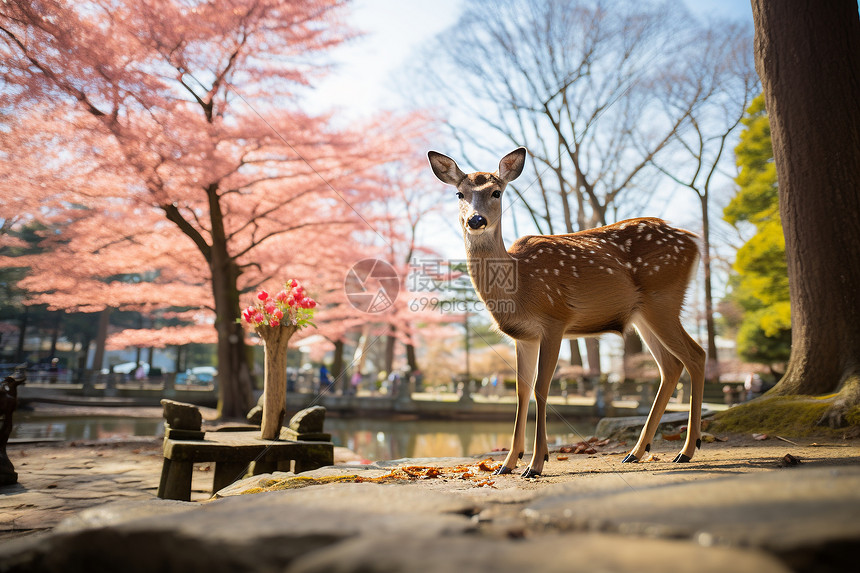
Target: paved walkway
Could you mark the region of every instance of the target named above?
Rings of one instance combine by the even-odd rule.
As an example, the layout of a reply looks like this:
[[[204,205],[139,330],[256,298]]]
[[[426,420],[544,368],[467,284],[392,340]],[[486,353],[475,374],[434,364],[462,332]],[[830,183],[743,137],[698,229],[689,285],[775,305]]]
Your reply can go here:
[[[527,481],[515,475],[491,476],[478,467],[476,459],[406,460],[351,467],[343,449],[338,457],[341,465],[298,476],[286,474],[259,477],[234,485],[231,493],[258,492],[205,502],[212,472],[204,465],[195,469],[193,503],[173,502],[154,498],[161,462],[157,440],[119,443],[9,447],[21,484],[0,489],[0,571],[18,563],[26,571],[68,571],[72,562],[125,571],[415,571],[563,571],[766,571],[852,571],[860,529],[860,442],[756,439],[732,436],[726,443],[707,443],[690,465],[671,464],[678,442],[657,441],[653,458],[640,464],[619,464],[627,446],[609,442],[590,455],[554,452],[541,478]],[[392,467],[413,466],[412,477]]]

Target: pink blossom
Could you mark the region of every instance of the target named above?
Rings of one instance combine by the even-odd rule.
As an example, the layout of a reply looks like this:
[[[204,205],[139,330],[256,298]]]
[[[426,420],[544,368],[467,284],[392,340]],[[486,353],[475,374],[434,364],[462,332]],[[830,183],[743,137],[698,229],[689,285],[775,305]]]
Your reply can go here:
[[[276,300],[280,302],[286,302],[287,299],[289,295],[288,294],[285,290],[283,290],[276,294]]]

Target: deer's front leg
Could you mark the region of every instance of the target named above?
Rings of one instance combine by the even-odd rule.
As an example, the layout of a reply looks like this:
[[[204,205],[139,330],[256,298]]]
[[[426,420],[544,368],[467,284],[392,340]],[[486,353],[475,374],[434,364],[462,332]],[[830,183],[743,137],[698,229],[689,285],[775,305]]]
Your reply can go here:
[[[528,468],[521,475],[528,478],[539,476],[542,471],[544,462],[548,460],[548,450],[546,432],[546,403],[552,377],[557,364],[559,351],[562,338],[562,334],[548,334],[540,341],[540,346],[536,382],[535,384],[536,416],[535,443],[532,458]]]
[[[516,417],[510,450],[502,466],[493,473],[498,474],[510,474],[516,466],[518,459],[522,457],[525,447],[525,428],[528,415],[528,406],[534,384],[535,369],[539,350],[539,340],[516,340],[516,363],[517,377],[516,381],[517,403]]]

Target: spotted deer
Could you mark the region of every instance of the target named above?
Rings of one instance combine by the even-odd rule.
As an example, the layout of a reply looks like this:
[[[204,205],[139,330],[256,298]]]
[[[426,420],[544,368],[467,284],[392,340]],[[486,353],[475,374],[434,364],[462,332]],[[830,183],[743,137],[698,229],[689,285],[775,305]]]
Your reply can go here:
[[[510,450],[497,474],[511,474],[525,450],[525,430],[529,399],[534,392],[537,408],[535,441],[531,460],[522,477],[539,477],[549,456],[546,435],[546,400],[562,339],[595,336],[605,333],[622,334],[630,324],[636,327],[656,360],[661,374],[660,387],[638,441],[622,462],[638,462],[650,448],[656,429],[685,366],[693,382],[686,443],[673,462],[688,462],[700,446],[705,353],[681,326],[680,315],[688,283],[697,268],[699,253],[694,235],[655,218],[637,218],[571,234],[524,236],[506,250],[501,234],[502,196],[507,185],[522,173],[526,157],[526,148],[519,148],[501,159],[497,173],[478,172],[465,175],[452,158],[430,150],[428,156],[433,172],[442,182],[454,186],[459,203],[459,223],[462,228],[469,269],[474,288],[490,312],[498,330],[516,340],[517,408]]]

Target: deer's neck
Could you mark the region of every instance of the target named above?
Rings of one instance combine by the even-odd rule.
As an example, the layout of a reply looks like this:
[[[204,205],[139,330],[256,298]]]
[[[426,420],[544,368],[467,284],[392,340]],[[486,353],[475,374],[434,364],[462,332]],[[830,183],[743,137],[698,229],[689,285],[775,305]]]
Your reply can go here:
[[[511,287],[509,279],[516,280],[514,260],[507,251],[502,240],[500,224],[490,233],[474,236],[465,233],[464,237],[469,271],[473,284],[480,297],[486,302],[492,300],[509,299],[514,291]]]

